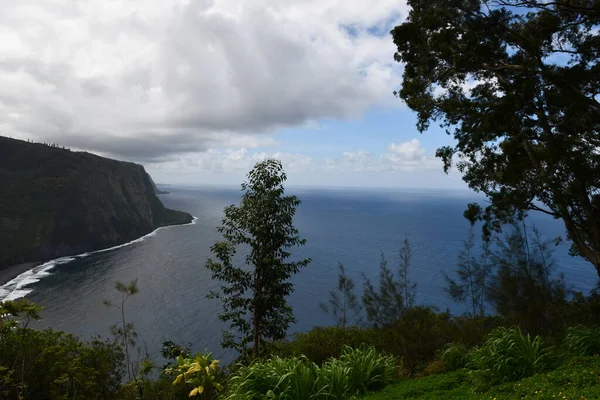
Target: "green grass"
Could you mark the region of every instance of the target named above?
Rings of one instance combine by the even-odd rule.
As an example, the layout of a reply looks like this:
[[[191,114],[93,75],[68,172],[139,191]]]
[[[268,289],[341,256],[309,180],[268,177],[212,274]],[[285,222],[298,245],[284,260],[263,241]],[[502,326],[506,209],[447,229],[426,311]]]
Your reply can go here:
[[[370,393],[360,399],[367,400],[384,400],[399,399],[432,400],[436,399],[451,400],[475,399],[490,400],[511,400],[524,399],[547,400],[554,399],[571,400],[600,399],[600,356],[592,357],[576,357],[565,363],[555,370],[550,372],[538,374],[518,381],[495,386],[484,392],[474,393],[471,379],[468,371],[463,370],[417,379],[401,381],[391,385],[379,392]]]

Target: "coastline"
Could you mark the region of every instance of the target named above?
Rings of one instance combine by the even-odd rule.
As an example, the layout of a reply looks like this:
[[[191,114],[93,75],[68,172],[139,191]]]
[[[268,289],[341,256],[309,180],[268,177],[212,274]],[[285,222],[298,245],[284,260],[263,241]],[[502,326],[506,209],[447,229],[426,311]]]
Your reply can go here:
[[[23,263],[10,266],[0,269],[0,287],[6,284],[20,275],[42,264],[41,262],[29,262],[27,263]]]
[[[86,257],[90,255],[114,250],[144,241],[147,238],[156,235],[160,230],[172,227],[194,225],[199,218],[189,215],[193,218],[188,222],[184,223],[174,223],[157,227],[152,232],[126,243],[98,250],[70,256],[66,256],[43,262],[33,262],[18,264],[0,269],[0,303],[7,298],[13,299],[23,297],[32,291],[26,287],[38,281],[49,274],[48,271],[57,265],[69,263],[75,259]],[[10,288],[3,287],[10,283]]]

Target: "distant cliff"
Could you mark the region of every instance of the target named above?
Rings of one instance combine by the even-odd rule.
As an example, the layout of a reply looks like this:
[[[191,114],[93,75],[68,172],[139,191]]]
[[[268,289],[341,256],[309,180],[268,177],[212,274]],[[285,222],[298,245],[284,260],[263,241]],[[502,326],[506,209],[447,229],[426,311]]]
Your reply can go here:
[[[30,261],[39,261],[101,249],[124,243],[142,236],[161,226],[188,223],[193,219],[190,214],[165,208],[155,193],[155,185],[142,166],[132,163],[108,159],[84,152],[74,152],[61,148],[0,137],[0,267]]]

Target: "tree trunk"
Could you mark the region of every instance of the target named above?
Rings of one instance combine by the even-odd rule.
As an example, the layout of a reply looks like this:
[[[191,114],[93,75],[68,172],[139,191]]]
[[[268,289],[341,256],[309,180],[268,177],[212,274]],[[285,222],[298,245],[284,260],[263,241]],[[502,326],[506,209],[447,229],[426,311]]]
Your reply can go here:
[[[254,296],[255,296],[253,316],[253,326],[254,330],[253,334],[254,338],[253,359],[258,359],[260,352],[260,312],[259,308],[260,298],[260,284],[258,279],[256,270],[255,269],[254,280]]]

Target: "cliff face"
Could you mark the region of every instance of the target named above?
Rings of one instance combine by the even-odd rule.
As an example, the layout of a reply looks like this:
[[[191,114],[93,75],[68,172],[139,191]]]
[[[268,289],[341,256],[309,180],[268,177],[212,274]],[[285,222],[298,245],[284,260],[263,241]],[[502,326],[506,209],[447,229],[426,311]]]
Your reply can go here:
[[[100,249],[124,243],[145,235],[159,226],[188,223],[192,218],[190,214],[165,208],[156,195],[153,182],[142,166],[133,163],[117,161],[82,152],[75,152],[55,147],[0,137],[0,267],[27,261],[38,261]]]

